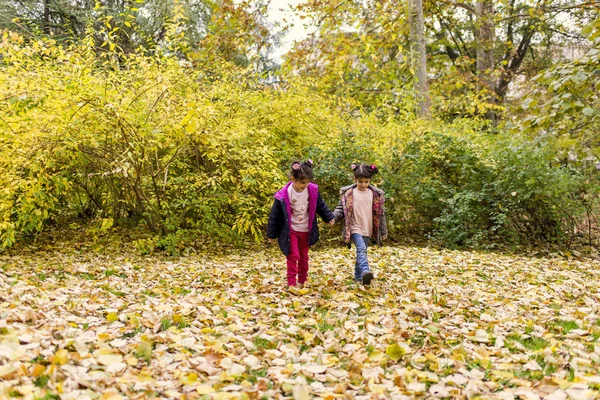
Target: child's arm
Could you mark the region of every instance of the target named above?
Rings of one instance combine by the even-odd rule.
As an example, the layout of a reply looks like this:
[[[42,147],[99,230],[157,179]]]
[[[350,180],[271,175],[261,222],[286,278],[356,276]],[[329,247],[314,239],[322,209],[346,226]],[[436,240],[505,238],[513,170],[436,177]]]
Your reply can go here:
[[[278,237],[285,222],[283,216],[283,211],[279,201],[275,200],[271,208],[267,228],[267,239],[275,239]]]
[[[319,193],[318,195],[316,212],[324,221],[329,223],[334,220],[334,216],[333,214],[329,209]]]
[[[345,218],[344,217],[343,204],[341,198],[340,200],[333,212],[335,222],[337,222]]]

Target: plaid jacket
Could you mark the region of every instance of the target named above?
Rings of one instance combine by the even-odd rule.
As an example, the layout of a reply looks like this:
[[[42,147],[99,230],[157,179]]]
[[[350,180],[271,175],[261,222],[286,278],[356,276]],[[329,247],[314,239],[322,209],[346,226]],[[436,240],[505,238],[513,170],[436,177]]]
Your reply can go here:
[[[358,185],[354,184],[340,188],[340,200],[333,213],[336,223],[344,218],[344,225],[342,231],[342,238],[345,243],[349,243],[351,234],[350,229],[350,224],[353,218],[353,189]],[[388,235],[384,206],[385,199],[383,191],[375,186],[369,185],[368,189],[373,192],[373,235],[378,245],[381,245],[382,237]]]

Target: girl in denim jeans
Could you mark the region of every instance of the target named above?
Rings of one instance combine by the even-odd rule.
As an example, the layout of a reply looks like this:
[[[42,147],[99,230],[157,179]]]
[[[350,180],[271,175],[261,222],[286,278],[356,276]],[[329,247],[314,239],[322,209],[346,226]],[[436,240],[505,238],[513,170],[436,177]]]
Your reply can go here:
[[[375,239],[377,244],[381,245],[382,240],[387,239],[387,228],[384,207],[384,192],[370,184],[372,177],[379,171],[375,165],[359,164],[352,164],[355,181],[353,185],[342,187],[340,191],[340,201],[333,213],[336,221],[345,220],[342,232],[343,241],[349,245],[353,241],[356,247],[355,280],[367,285],[371,283],[373,276],[368,264],[367,251],[371,239]]]

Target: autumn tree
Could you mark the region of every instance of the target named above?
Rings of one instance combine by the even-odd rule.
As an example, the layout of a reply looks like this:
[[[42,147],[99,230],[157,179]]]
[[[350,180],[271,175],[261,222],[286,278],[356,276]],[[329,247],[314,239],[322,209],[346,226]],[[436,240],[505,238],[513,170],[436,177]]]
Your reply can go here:
[[[134,53],[139,47],[150,53],[158,47],[168,46],[174,37],[188,44],[183,52],[190,53],[195,60],[220,58],[244,67],[251,63],[257,68],[271,68],[268,58],[271,50],[276,43],[276,36],[267,28],[266,13],[267,1],[172,0],[145,1],[141,0],[38,0],[29,2],[9,1],[0,4],[0,27],[23,34],[27,40],[48,36],[60,42],[74,43],[86,36],[94,37],[98,52],[118,50],[124,54]]]
[[[340,1],[334,2],[308,1],[298,6],[297,10],[311,27],[308,37],[293,48],[286,56],[284,70],[293,75],[300,75],[323,91],[357,100],[362,107],[373,109],[383,104],[395,114],[401,114],[408,110],[412,113],[415,107],[415,98],[412,87],[414,81],[411,69],[411,53],[408,40],[409,30],[407,3],[394,0],[373,1]]]
[[[432,44],[432,54],[437,62],[445,62],[437,56],[443,55],[454,65],[465,65],[475,75],[480,77],[479,84],[492,90],[498,102],[502,103],[508,94],[510,85],[521,76],[531,77],[563,56],[560,49],[587,44],[580,32],[581,27],[598,15],[598,2],[585,2],[570,0],[547,0],[534,3],[516,0],[494,3],[488,0],[479,0],[475,2],[456,2],[451,0],[443,2],[428,2],[427,12],[430,16],[429,22],[435,38]]]
[[[410,0],[409,4],[411,31],[411,40],[413,64],[413,68],[415,76],[415,83],[418,99],[418,115],[426,117],[429,113],[429,101],[427,67],[426,37],[423,10],[423,0]]]

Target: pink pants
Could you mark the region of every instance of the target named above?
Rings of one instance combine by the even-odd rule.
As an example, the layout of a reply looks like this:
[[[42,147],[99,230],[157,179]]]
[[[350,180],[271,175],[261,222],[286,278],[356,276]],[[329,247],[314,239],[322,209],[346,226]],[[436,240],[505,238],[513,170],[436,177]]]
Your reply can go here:
[[[290,236],[290,251],[287,257],[287,282],[288,286],[296,286],[296,276],[297,274],[299,284],[303,284],[307,281],[308,270],[309,232],[297,232],[291,229]]]

